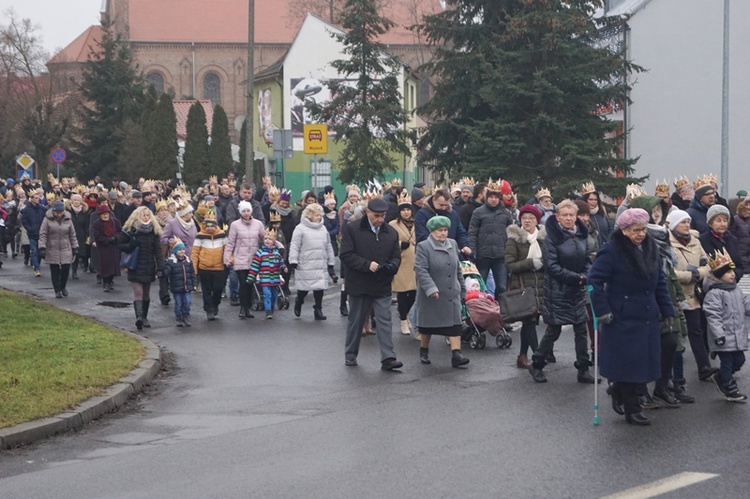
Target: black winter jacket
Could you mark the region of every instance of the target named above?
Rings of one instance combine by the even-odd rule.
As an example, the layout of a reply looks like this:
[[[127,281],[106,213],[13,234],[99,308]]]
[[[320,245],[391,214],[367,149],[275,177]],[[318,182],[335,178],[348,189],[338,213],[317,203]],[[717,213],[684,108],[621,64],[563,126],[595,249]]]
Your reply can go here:
[[[585,287],[587,275],[592,263],[588,249],[588,229],[578,218],[576,222],[577,231],[575,235],[562,231],[556,218],[552,217],[546,223],[547,236],[544,241],[543,258],[545,272],[544,289],[544,297],[542,311],[543,319],[546,324],[559,325],[585,323],[588,319],[586,308],[586,294]]]
[[[165,262],[164,267],[164,277],[168,279],[170,293],[184,293],[191,292],[195,289],[197,282],[192,261],[186,256],[183,260],[179,260],[175,255],[171,255]]]
[[[731,229],[738,241],[739,257],[744,271],[750,272],[750,218],[743,218],[738,215],[734,215],[734,223]]]
[[[703,249],[710,258],[715,258],[716,251],[726,249],[735,265],[735,281],[738,282],[743,275],[745,270],[743,267],[742,258],[740,253],[738,240],[732,233],[728,232],[724,233],[724,238],[720,238],[712,229],[708,232],[700,235],[699,240]]]
[[[137,246],[139,251],[136,269],[127,271],[127,277],[130,282],[148,283],[154,281],[156,276],[157,272],[162,272],[164,267],[164,260],[161,248],[160,238],[153,232],[148,233],[134,232],[132,231],[127,234],[121,232],[119,236],[119,247],[121,251],[129,253]]]
[[[377,235],[372,231],[366,214],[359,221],[346,224],[342,231],[343,235],[340,253],[340,260],[346,268],[346,286],[348,294],[356,296],[363,295],[377,297],[390,296],[392,281],[399,268],[401,261],[401,253],[397,231],[384,222]],[[374,261],[380,265],[379,271],[373,273],[369,269],[370,264]]]
[[[90,219],[90,213],[87,205],[83,203],[81,210],[76,213],[72,208],[72,207],[67,210],[70,215],[74,227],[79,248],[81,251],[85,246],[89,237]]]
[[[507,228],[513,224],[513,218],[509,210],[501,203],[494,207],[486,203],[474,211],[470,221],[469,236],[469,246],[474,256],[478,258],[497,259],[504,259],[507,236]]]
[[[39,240],[39,233],[41,226],[46,214],[46,208],[40,204],[33,204],[30,201],[22,211],[22,224],[25,229],[30,240]]]

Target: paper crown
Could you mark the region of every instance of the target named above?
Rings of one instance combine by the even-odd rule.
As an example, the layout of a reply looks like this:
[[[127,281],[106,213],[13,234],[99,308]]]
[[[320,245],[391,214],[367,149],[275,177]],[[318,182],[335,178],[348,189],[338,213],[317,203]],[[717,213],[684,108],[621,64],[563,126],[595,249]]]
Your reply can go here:
[[[73,192],[78,194],[83,195],[86,191],[87,190],[85,186],[81,185],[76,185],[72,190],[73,190]]]
[[[473,188],[475,185],[475,181],[473,178],[465,177],[461,180],[462,189]]]
[[[682,176],[678,178],[675,178],[674,184],[673,184],[676,190],[680,190],[690,185],[690,181],[687,177],[683,176]]]
[[[204,214],[203,218],[204,222],[210,221],[217,222],[217,215],[216,211],[212,209],[208,209]]]
[[[701,188],[706,186],[711,187],[712,177],[709,175],[705,175],[701,177],[697,177],[696,181],[693,182],[693,187],[696,191]]]
[[[288,201],[290,201],[292,196],[292,191],[285,188],[282,188],[282,189],[279,195],[279,200]]]
[[[271,238],[275,240],[277,237],[277,232],[275,229],[271,228],[269,230],[268,228],[265,232],[264,238],[267,237]]]
[[[155,208],[156,212],[160,211],[162,209],[168,209],[168,205],[166,200],[161,200],[155,203]]]
[[[668,194],[670,193],[670,189],[668,181],[665,179],[661,182],[657,181],[655,189],[655,193],[656,195],[663,194]]]
[[[711,183],[718,184],[718,178],[715,174],[711,173],[704,176],[708,179],[708,181]]]
[[[332,190],[331,192],[327,193],[324,194],[324,203],[327,201],[331,200],[336,201],[335,194]]]
[[[552,197],[550,192],[549,189],[545,188],[540,188],[535,195],[536,199],[540,200],[544,197]]]
[[[593,182],[587,182],[582,185],[581,190],[581,196],[584,196],[588,194],[595,193],[596,191],[596,187]]]
[[[262,182],[263,184],[268,183],[272,183],[272,182],[271,178],[266,176],[267,177],[262,177]]]
[[[405,188],[400,194],[398,198],[398,205],[411,204],[411,197],[409,193]]]
[[[710,253],[708,256],[708,261],[711,271],[714,271],[728,265],[729,265],[731,269],[735,267],[734,263],[725,248],[720,249],[722,250],[717,250],[712,257]]]
[[[47,202],[50,203],[54,202],[56,198],[55,194],[51,192],[47,193],[46,196],[45,195]]]
[[[274,211],[271,211],[269,215],[269,221],[272,223],[279,223],[281,220],[281,216],[278,212]]]
[[[460,262],[462,274],[463,276],[474,275],[481,275],[476,266],[473,262],[467,261],[462,261]]]
[[[346,186],[347,198],[348,196],[348,194],[352,191],[356,191],[357,193],[361,193],[359,186],[355,184],[351,184]]]
[[[211,175],[213,176],[209,176],[209,183],[218,183],[218,177],[215,175]]]
[[[236,180],[230,180],[226,183],[231,187],[236,187]]]
[[[268,194],[269,198],[271,201],[275,201],[279,199],[280,193],[281,191],[275,186],[270,186],[268,190]]]
[[[638,185],[633,183],[626,186],[626,199],[629,201],[638,197],[643,196],[648,194]]]
[[[398,186],[399,188],[402,184],[401,185],[401,180],[397,178],[394,178],[391,183],[391,187]]]
[[[456,191],[461,191],[461,185],[458,183],[453,183],[452,185],[451,183],[450,192],[452,193]]]
[[[494,181],[491,177],[488,179],[487,186],[487,190],[495,192],[500,192],[501,188],[500,185],[500,181]]]

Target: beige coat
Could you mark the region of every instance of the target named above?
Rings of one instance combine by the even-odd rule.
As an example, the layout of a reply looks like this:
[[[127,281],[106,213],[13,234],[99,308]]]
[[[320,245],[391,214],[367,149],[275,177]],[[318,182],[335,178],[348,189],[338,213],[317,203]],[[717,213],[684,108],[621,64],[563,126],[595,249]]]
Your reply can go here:
[[[399,239],[399,245],[401,248],[401,243],[406,242],[410,243],[408,248],[401,251],[401,264],[397,273],[392,283],[392,292],[403,292],[416,290],[416,275],[414,270],[415,252],[416,238],[413,225],[411,230],[397,220],[393,220],[388,224],[395,229]]]
[[[698,238],[699,234],[696,230],[691,230],[691,239],[687,246],[680,244],[670,230],[670,242],[676,254],[677,264],[674,269],[676,275],[682,287],[686,300],[688,310],[700,309],[701,305],[695,295],[695,286],[696,282],[691,282],[692,278],[692,274],[687,268],[688,265],[692,265],[698,268],[701,282],[709,273],[709,268],[707,262],[707,256]]]

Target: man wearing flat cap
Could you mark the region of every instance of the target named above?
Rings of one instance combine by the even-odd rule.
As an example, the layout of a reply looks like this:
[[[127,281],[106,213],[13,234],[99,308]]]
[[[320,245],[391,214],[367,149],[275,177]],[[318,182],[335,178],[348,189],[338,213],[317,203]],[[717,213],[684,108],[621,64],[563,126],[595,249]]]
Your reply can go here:
[[[376,332],[381,352],[381,370],[392,370],[401,368],[403,364],[397,360],[393,345],[391,321],[391,283],[401,264],[400,249],[397,232],[385,222],[388,203],[382,199],[376,198],[368,202],[365,216],[346,225],[342,232],[342,243],[340,253],[340,260],[345,267],[347,292],[349,293],[349,309],[345,350],[345,366],[356,366],[361,333],[368,310],[372,306],[377,324]]]

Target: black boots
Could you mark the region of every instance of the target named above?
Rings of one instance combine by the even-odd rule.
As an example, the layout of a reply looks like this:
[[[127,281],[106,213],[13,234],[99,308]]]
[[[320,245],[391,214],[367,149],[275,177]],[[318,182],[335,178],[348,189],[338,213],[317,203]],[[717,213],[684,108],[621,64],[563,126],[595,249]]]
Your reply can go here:
[[[135,323],[136,327],[139,331],[143,329],[143,300],[137,300],[133,302],[136,319]]]
[[[591,363],[587,360],[584,366],[575,361],[574,365],[578,371],[577,380],[580,383],[588,384],[601,383],[601,378],[596,378],[590,374],[589,369]]]
[[[343,316],[348,316],[349,312],[348,313],[347,300],[347,295],[346,291],[341,291],[340,296],[340,314]]]
[[[150,300],[144,300],[143,303],[143,307],[142,324],[144,328],[150,328],[151,326],[148,320],[148,316],[149,310]]]
[[[632,425],[643,426],[647,426],[651,424],[651,420],[645,416],[643,412],[637,412],[632,414],[626,414],[625,418],[628,423]]]
[[[680,401],[680,403],[695,403],[695,398],[692,396],[686,393],[686,381],[683,377],[683,379],[673,379],[673,394],[674,398]]]
[[[610,384],[607,389],[607,394],[611,396],[612,407],[614,412],[620,415],[625,415],[624,402],[622,396],[614,384]]]
[[[421,348],[421,346],[419,352],[420,362],[423,364],[431,364],[431,361],[429,357],[429,348]]]
[[[679,400],[675,398],[668,388],[668,379],[660,379],[656,381],[656,385],[653,394],[653,398],[660,406],[668,408],[678,408],[682,405]]]
[[[545,383],[548,381],[542,367],[538,367],[532,362],[529,367],[529,371],[531,375],[533,380],[538,383]]]
[[[297,292],[297,293],[294,306],[294,314],[296,317],[300,317],[301,313],[301,309],[304,302],[304,297],[305,299],[306,294],[302,294],[301,292]]]
[[[241,319],[250,318],[254,318],[254,315],[250,312],[250,308],[248,307],[240,306],[239,318]]]
[[[470,362],[468,358],[463,357],[460,349],[455,349],[457,350],[452,350],[452,356],[451,363],[454,368],[466,365]]]
[[[316,306],[313,307],[314,311],[314,319],[317,320],[326,320],[327,318],[324,314],[323,316],[322,310],[320,307]]]
[[[314,320],[327,320],[326,316],[322,312],[322,308],[323,290],[313,291],[314,301]]]

